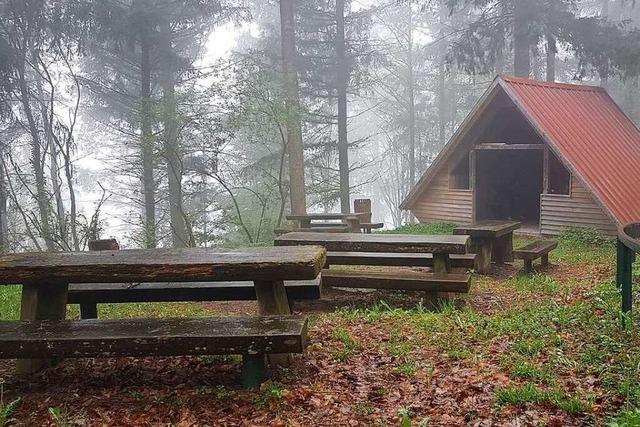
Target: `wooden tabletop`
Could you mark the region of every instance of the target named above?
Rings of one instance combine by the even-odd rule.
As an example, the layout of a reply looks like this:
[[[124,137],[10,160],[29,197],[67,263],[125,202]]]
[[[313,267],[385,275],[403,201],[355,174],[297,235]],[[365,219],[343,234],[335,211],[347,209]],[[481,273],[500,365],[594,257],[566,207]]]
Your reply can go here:
[[[469,235],[474,238],[496,238],[512,232],[521,227],[521,222],[505,221],[482,221],[474,224],[456,227],[453,232],[454,235]]]
[[[242,281],[267,280],[311,280],[317,277],[325,263],[326,253],[324,248],[317,246],[282,248],[214,249],[200,248],[123,250],[86,252],[24,253],[0,256],[0,284],[25,284],[45,285],[53,283],[162,282]]]
[[[314,245],[324,246],[328,251],[341,252],[371,252],[426,253],[466,254],[470,243],[469,236],[453,235],[414,235],[392,234],[369,234],[351,233],[331,234],[312,232],[293,232],[282,235],[275,239],[275,246]]]
[[[361,213],[351,213],[347,214],[341,213],[307,213],[309,214],[293,215],[288,215],[285,217],[289,220],[340,220],[349,218],[358,218],[366,214]]]

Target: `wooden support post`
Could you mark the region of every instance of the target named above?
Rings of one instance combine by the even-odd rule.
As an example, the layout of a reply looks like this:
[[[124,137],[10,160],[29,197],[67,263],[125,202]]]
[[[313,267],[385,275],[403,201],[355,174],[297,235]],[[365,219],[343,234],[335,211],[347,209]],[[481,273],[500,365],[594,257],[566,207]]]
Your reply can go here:
[[[541,256],[541,266],[548,266],[549,264],[549,254],[545,254]]]
[[[440,308],[443,302],[453,301],[455,297],[455,293],[445,292],[425,292],[425,301],[428,307],[434,309]],[[451,262],[449,254],[443,254],[433,253],[433,270],[434,274],[446,274],[451,272]]]
[[[529,274],[533,272],[533,260],[531,259],[524,259],[524,272],[525,274]]]
[[[262,316],[277,315],[287,315],[292,313],[289,305],[284,282],[280,280],[274,281],[255,281],[254,283],[258,305],[259,313]],[[289,366],[291,361],[291,354],[270,354],[268,357],[271,364],[284,367]]]
[[[347,218],[346,221],[349,227],[349,232],[354,233],[359,233],[361,232],[360,219],[359,217],[355,217],[351,218]]]
[[[29,321],[30,320],[64,320],[66,313],[68,284],[38,284],[28,283],[23,285],[22,289],[21,312],[21,320]],[[37,359],[22,359],[17,361],[17,371],[21,374],[27,374],[39,371],[43,368],[55,364],[57,360]]]
[[[496,239],[493,245],[492,256],[492,261],[498,264],[501,264],[509,262],[513,262],[513,233],[509,233]]]
[[[241,369],[242,385],[244,389],[254,389],[259,387],[265,379],[265,358],[264,354],[253,353],[243,354],[242,371]]]
[[[98,319],[97,303],[87,302],[80,304],[80,315],[81,319]]]
[[[474,269],[477,273],[481,274],[485,274],[489,273],[491,266],[492,255],[493,249],[493,240],[489,239],[472,239],[472,243],[470,248],[470,252],[476,254],[475,265]]]

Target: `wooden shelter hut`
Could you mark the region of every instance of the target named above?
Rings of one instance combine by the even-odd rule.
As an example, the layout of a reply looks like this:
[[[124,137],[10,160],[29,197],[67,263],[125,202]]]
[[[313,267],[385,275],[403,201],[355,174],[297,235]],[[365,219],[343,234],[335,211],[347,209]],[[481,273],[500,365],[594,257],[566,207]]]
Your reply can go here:
[[[400,206],[412,212],[420,222],[444,221],[462,224],[485,220],[514,220],[523,222],[523,230],[548,235],[556,235],[569,226],[593,228],[610,235],[614,234],[618,225],[640,220],[640,131],[602,87],[544,82],[505,76],[498,76]]]

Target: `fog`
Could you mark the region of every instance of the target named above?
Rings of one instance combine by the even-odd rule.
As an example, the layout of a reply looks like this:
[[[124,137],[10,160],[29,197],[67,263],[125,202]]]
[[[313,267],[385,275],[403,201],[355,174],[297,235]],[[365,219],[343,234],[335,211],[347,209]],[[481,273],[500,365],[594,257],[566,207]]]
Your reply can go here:
[[[498,74],[603,86],[636,124],[640,118],[638,75],[640,68],[639,8],[629,1],[509,0],[386,1],[310,0],[271,2],[247,0],[194,1],[184,0],[0,0],[0,244],[5,252],[36,250],[85,250],[89,240],[114,237],[125,247],[239,246],[273,241],[274,229],[286,227],[289,212],[347,212],[356,198],[372,199],[373,219],[392,229],[415,220],[399,205]]]

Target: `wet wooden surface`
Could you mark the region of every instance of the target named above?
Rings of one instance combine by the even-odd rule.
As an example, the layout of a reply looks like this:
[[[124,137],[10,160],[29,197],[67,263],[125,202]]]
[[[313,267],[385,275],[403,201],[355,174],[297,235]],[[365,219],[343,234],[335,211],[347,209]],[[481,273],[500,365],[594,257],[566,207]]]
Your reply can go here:
[[[220,301],[256,301],[254,282],[196,282],[174,283],[122,283],[84,284],[69,284],[68,304],[97,303],[155,302],[181,302]],[[288,300],[320,299],[320,278],[307,281],[285,281]]]
[[[505,221],[482,221],[474,224],[456,227],[453,232],[454,235],[469,235],[474,238],[496,238],[511,233],[521,227],[521,222]]]
[[[362,234],[358,233],[328,234],[309,232],[296,232],[283,235],[275,239],[275,245],[280,246],[309,245],[317,245],[324,246],[328,251],[337,252],[379,252],[412,253],[455,254],[466,254],[470,244],[470,236],[452,235],[412,235],[390,234]]]
[[[280,353],[303,352],[307,331],[307,319],[297,316],[276,316],[274,317],[180,319],[138,319],[59,321],[0,322],[0,358],[49,357],[84,357],[201,355],[209,354]]]
[[[239,249],[215,249],[197,248],[173,249],[116,250],[89,252],[25,253],[0,256],[0,284],[30,284],[37,286],[65,283],[183,282],[225,281],[284,280],[311,280],[316,278],[325,263],[326,255],[324,248],[316,247],[259,248]]]

